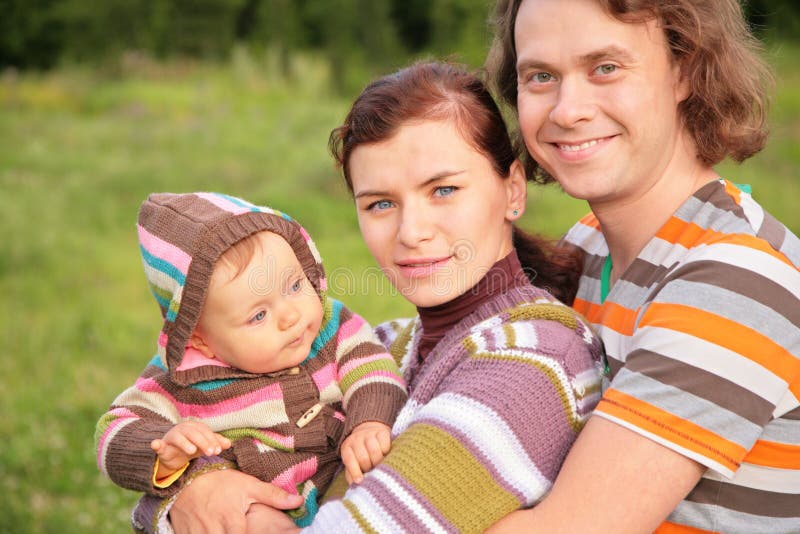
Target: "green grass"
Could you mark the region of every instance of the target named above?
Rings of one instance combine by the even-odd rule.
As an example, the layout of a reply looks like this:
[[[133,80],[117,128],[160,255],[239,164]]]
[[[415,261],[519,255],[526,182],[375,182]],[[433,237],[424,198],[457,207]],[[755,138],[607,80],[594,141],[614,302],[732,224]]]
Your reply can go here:
[[[150,191],[218,190],[282,209],[299,219],[316,239],[326,264],[334,293],[373,322],[412,312],[379,276],[360,239],[351,203],[326,152],[327,133],[341,120],[349,103],[328,91],[326,69],[313,59],[297,57],[296,81],[283,80],[269,64],[240,53],[226,66],[181,63],[162,66],[138,60],[112,74],[71,69],[45,75],[1,76],[0,85],[0,209],[0,333],[6,368],[0,392],[0,435],[5,436],[0,452],[0,532],[125,532],[135,494],[115,487],[96,472],[92,439],[95,421],[119,391],[131,384],[153,352],[160,319],[142,273],[134,226],[138,206]],[[721,165],[725,177],[753,184],[756,196],[795,231],[800,231],[800,211],[794,206],[800,194],[796,170],[800,165],[800,75],[793,67],[800,57],[799,50],[786,45],[773,55],[782,80],[774,109],[774,134],[769,148],[744,166]],[[587,209],[554,188],[533,188],[524,226],[556,237]]]

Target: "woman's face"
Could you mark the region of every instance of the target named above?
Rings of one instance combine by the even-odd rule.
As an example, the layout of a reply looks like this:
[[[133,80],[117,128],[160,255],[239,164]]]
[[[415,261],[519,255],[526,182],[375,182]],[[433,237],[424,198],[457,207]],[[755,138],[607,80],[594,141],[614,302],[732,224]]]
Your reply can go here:
[[[382,142],[358,146],[352,153],[349,164],[360,228],[366,244],[382,270],[404,297],[416,306],[427,307],[448,302],[474,286],[496,262],[512,251],[512,221],[523,214],[526,197],[524,172],[518,162],[514,163],[509,177],[503,178],[496,173],[489,159],[470,145],[451,121],[421,121],[404,124],[393,137]]]

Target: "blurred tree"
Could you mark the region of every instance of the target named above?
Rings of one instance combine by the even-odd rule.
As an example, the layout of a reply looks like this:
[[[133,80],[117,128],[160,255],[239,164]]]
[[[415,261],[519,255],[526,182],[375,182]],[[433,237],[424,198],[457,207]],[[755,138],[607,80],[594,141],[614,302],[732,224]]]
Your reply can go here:
[[[19,69],[28,68],[50,68],[56,63],[63,44],[63,25],[53,13],[53,7],[57,0],[0,0],[0,67],[12,66]]]
[[[482,65],[491,42],[491,35],[488,23],[489,12],[494,4],[494,0],[436,0],[431,3],[430,21],[431,27],[431,38],[428,44],[435,53],[441,56],[451,56],[474,67]]]

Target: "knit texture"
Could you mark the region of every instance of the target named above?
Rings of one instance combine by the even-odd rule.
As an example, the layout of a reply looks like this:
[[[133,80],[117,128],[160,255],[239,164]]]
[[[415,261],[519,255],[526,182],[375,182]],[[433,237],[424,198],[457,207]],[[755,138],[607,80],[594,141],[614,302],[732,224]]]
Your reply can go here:
[[[158,350],[135,384],[120,394],[98,423],[95,434],[98,468],[120,486],[162,497],[174,495],[188,480],[186,474],[168,488],[157,488],[151,485],[155,454],[150,448],[151,440],[162,437],[172,426],[186,419],[198,420],[232,440],[233,447],[221,455],[242,470],[305,497],[306,505],[294,518],[301,525],[312,520],[318,494],[325,490],[339,464],[338,446],[358,423],[377,420],[391,426],[406,397],[403,381],[394,362],[365,320],[325,294],[325,275],[318,252],[307,232],[287,215],[222,195],[198,192],[190,195],[152,194],[141,208],[138,228],[146,275],[165,322],[157,343]],[[215,263],[224,251],[242,238],[263,230],[274,231],[288,241],[323,303],[323,322],[307,357],[295,373],[252,374],[204,357],[185,345],[196,324]],[[302,414],[319,402],[324,409],[303,429],[296,425]],[[158,523],[138,521],[139,526]]]

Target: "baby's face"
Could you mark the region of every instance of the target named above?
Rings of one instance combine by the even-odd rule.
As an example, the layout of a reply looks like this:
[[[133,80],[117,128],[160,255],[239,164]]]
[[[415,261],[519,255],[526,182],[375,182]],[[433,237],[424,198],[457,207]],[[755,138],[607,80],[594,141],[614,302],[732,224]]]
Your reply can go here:
[[[213,274],[202,313],[196,330],[216,357],[228,365],[253,373],[265,373],[278,371],[296,366],[306,358],[321,325],[323,310],[319,296],[305,274],[290,245],[279,235],[269,232],[261,232],[258,236],[258,245],[250,262],[238,276],[234,277],[234,268],[225,262],[218,262]]]

